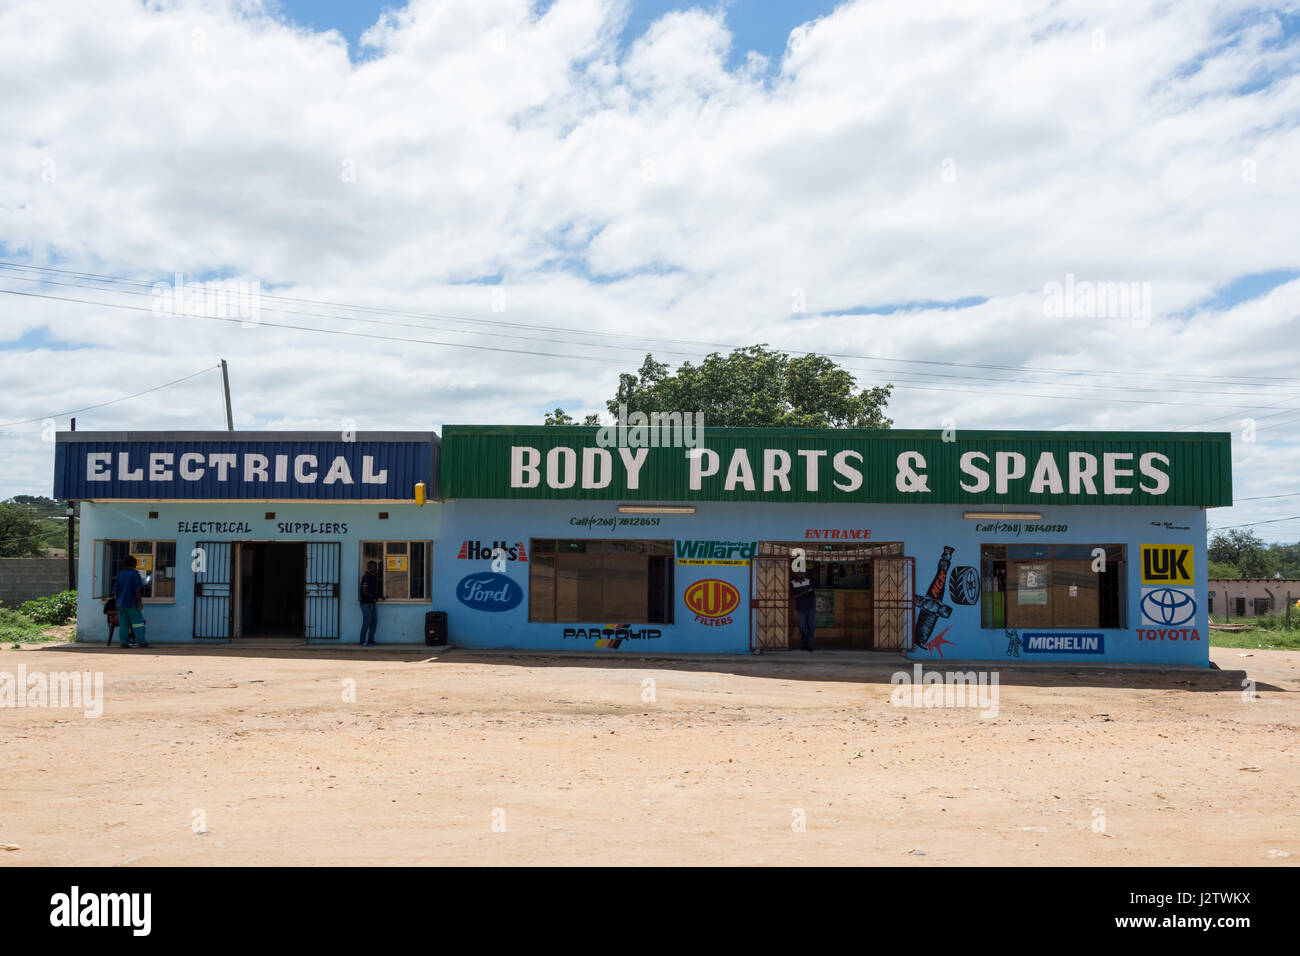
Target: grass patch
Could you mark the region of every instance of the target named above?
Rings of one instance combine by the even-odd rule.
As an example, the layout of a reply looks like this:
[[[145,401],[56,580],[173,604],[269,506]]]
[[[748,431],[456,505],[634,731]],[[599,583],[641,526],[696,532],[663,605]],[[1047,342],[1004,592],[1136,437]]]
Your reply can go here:
[[[1300,650],[1300,631],[1256,629],[1238,632],[1210,631],[1210,646],[1227,648]]]
[[[0,643],[35,643],[49,640],[44,634],[41,627],[34,623],[31,619],[15,610],[7,608],[0,608]]]

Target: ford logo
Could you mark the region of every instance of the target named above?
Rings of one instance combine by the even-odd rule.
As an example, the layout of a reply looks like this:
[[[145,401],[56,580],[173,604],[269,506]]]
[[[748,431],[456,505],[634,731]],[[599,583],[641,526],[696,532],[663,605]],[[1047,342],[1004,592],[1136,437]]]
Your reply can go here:
[[[501,612],[510,610],[518,606],[523,600],[523,592],[521,587],[506,575],[492,572],[483,572],[469,575],[463,578],[457,586],[457,597],[462,604],[473,609],[488,612]]]

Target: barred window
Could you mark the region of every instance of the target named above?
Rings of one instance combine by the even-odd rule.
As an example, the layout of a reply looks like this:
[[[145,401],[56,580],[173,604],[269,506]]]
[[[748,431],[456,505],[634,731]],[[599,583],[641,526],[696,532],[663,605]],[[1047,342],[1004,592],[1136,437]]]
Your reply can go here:
[[[358,586],[370,560],[378,564],[379,592],[386,601],[428,602],[430,598],[430,568],[428,559],[430,542],[420,541],[363,541],[361,545],[361,557]]]

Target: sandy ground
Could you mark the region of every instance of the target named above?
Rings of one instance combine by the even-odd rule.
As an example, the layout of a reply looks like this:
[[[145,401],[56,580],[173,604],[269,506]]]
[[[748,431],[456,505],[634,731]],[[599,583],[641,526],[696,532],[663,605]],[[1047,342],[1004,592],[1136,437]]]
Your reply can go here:
[[[1300,863],[1300,652],[1212,650],[1221,672],[1001,668],[997,717],[969,708],[904,708],[891,705],[890,673],[905,664],[864,655],[775,655],[756,659],[650,660],[613,656],[550,657],[458,651],[264,648],[109,650],[100,645],[49,645],[0,650],[0,673],[88,670],[104,674],[104,709],[96,720],[68,708],[0,708],[0,845],[0,865],[444,864],[1233,864],[1274,866]],[[1249,703],[1230,669],[1247,669],[1259,696]]]

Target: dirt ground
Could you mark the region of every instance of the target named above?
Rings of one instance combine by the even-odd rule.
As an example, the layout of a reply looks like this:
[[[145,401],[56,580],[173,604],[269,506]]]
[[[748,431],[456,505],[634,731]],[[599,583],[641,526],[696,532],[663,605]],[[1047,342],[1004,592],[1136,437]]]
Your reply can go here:
[[[160,648],[130,650],[66,644],[0,649],[0,673],[88,671],[103,673],[103,715],[92,720],[69,708],[0,708],[0,845],[0,865],[457,864],[1086,864],[1294,865],[1300,861],[1300,652],[1213,649],[1220,672],[1000,668],[996,718],[971,708],[893,707],[889,675],[910,665],[867,655],[775,655],[756,659],[650,660],[615,656],[547,657],[459,650]],[[1231,670],[1247,669],[1258,696],[1249,702]]]

